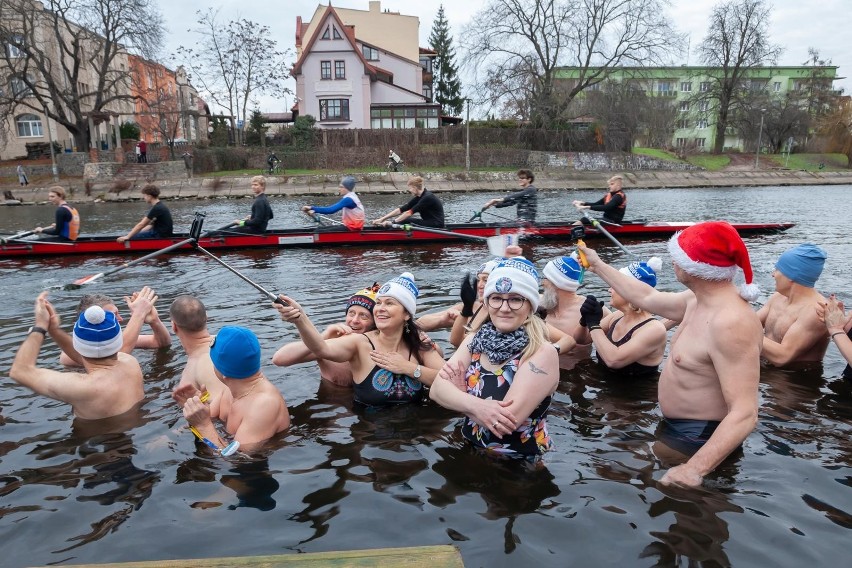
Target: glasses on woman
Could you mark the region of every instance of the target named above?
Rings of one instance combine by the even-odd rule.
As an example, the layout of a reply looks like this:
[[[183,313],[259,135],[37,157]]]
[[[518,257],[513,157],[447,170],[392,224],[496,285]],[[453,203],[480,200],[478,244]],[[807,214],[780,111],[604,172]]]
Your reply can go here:
[[[505,301],[511,311],[516,311],[522,308],[527,299],[520,296],[512,296],[505,298],[496,295],[492,295],[487,298],[487,304],[491,309],[498,310],[502,308]]]

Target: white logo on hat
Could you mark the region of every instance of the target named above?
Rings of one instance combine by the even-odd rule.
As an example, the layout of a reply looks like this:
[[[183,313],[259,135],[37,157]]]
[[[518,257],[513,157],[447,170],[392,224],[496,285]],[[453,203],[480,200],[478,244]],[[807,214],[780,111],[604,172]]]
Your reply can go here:
[[[499,278],[495,284],[495,288],[498,293],[508,293],[512,289],[513,283],[511,279],[506,276]]]

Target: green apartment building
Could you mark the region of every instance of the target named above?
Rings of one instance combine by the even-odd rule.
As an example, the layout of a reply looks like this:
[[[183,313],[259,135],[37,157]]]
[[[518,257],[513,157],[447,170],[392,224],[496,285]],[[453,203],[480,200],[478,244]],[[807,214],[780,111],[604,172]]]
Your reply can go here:
[[[716,134],[715,123],[717,102],[713,95],[720,76],[720,68],[686,65],[667,67],[620,67],[612,69],[606,78],[587,87],[577,97],[582,98],[586,92],[604,89],[608,81],[622,83],[627,82],[631,87],[643,92],[648,96],[669,98],[676,114],[671,142],[672,147],[683,148],[689,147],[699,151],[709,151],[713,148]],[[816,90],[839,94],[831,89],[837,74],[837,66],[766,66],[750,68],[745,71],[741,88],[780,98],[789,93],[801,94],[804,100],[809,92]],[[579,82],[583,69],[576,67],[560,67],[556,73],[556,80],[561,89],[572,88]],[[755,141],[743,140],[735,129],[729,127],[725,134],[724,148],[742,151],[749,147],[753,152]],[[605,123],[607,117],[595,117]]]

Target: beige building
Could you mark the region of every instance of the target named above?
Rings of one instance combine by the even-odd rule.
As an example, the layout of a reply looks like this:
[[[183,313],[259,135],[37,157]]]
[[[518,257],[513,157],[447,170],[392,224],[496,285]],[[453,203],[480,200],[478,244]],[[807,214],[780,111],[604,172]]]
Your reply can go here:
[[[78,96],[76,101],[84,112],[92,109],[98,96],[105,98],[119,94],[128,94],[130,87],[129,63],[127,53],[120,50],[113,60],[106,93],[97,91],[98,75],[90,60],[97,52],[97,38],[70,22],[63,22],[58,40],[53,27],[53,15],[39,2],[18,0],[0,3],[0,37],[4,38],[0,59],[0,158],[9,159],[26,156],[26,143],[56,141],[67,151],[85,151],[89,148],[77,148],[70,132],[57,121],[47,118],[47,113],[35,93],[41,93],[41,100],[50,105],[55,104],[47,94],[51,83],[57,87],[68,83],[68,75],[63,72],[61,62],[72,69],[76,60],[81,63],[76,83]],[[108,103],[102,108],[102,112],[90,118],[89,127],[93,138],[102,149],[112,149],[112,136],[121,117],[133,117],[132,101],[120,100]],[[75,57],[61,51],[60,42],[67,49],[72,45],[74,37],[87,37],[87,41],[82,41]],[[46,61],[57,71],[47,80],[35,70]]]

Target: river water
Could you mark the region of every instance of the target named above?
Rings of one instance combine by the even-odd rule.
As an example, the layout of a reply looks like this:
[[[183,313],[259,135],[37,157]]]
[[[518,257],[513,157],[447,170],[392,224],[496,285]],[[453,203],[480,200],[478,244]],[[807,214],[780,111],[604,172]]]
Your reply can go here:
[[[185,254],[161,258],[123,271],[79,291],[54,291],[50,297],[69,327],[81,294],[96,291],[119,298],[147,284],[156,288],[164,320],[170,300],[182,293],[198,294],[208,308],[211,332],[231,323],[245,325],[257,332],[264,350],[264,372],[287,397],[294,427],[271,442],[263,456],[217,459],[194,440],[170,395],[186,359],[176,340],[172,349],[136,352],[145,373],[147,401],[139,414],[120,423],[75,421],[68,406],[33,394],[7,378],[9,365],[32,320],[32,303],[38,291],[116,266],[128,259],[79,257],[0,261],[0,370],[0,537],[4,567],[275,554],[452,543],[460,549],[466,566],[713,566],[736,565],[817,566],[845,564],[852,527],[852,395],[838,377],[845,364],[832,344],[821,368],[799,371],[762,371],[759,424],[738,453],[707,478],[704,489],[690,491],[657,485],[664,470],[651,451],[659,415],[655,382],[615,383],[588,360],[563,371],[549,421],[556,448],[537,471],[498,463],[471,453],[456,432],[456,416],[433,405],[369,413],[353,407],[351,391],[322,385],[315,364],[280,369],[268,363],[276,348],[297,336],[258,292],[201,255]],[[806,240],[818,243],[830,254],[818,288],[852,302],[848,229],[852,212],[847,187],[629,190],[629,216],[666,220],[795,221],[797,226],[785,233],[747,238],[757,281],[767,295],[772,289],[771,268],[779,253]],[[421,292],[418,314],[456,302],[460,277],[486,259],[487,250],[475,244],[222,253],[221,258],[269,289],[297,297],[320,326],[342,319],[346,295],[376,280],[382,282],[408,269],[416,276]],[[81,204],[85,233],[118,233],[131,228],[146,211],[145,203]],[[249,199],[169,202],[178,228],[186,229],[195,210],[207,212],[206,228],[218,227],[249,212]],[[543,191],[539,207],[540,220],[574,219],[570,199],[597,199],[603,191]],[[23,230],[52,221],[51,206],[0,208],[0,230]],[[663,240],[624,242],[637,255],[663,257],[659,289],[678,290]],[[449,221],[464,221],[494,193],[444,195]],[[303,226],[299,198],[275,198],[273,227]],[[362,196],[370,215],[400,205],[405,196]],[[535,243],[525,250],[539,264],[566,251],[564,245]],[[604,240],[590,244],[616,265],[626,264],[626,256]],[[41,351],[40,364],[57,368],[57,347],[49,340]],[[605,285],[592,275],[584,288],[606,298]],[[450,351],[446,331],[432,335]],[[512,215],[512,207],[494,213]]]

